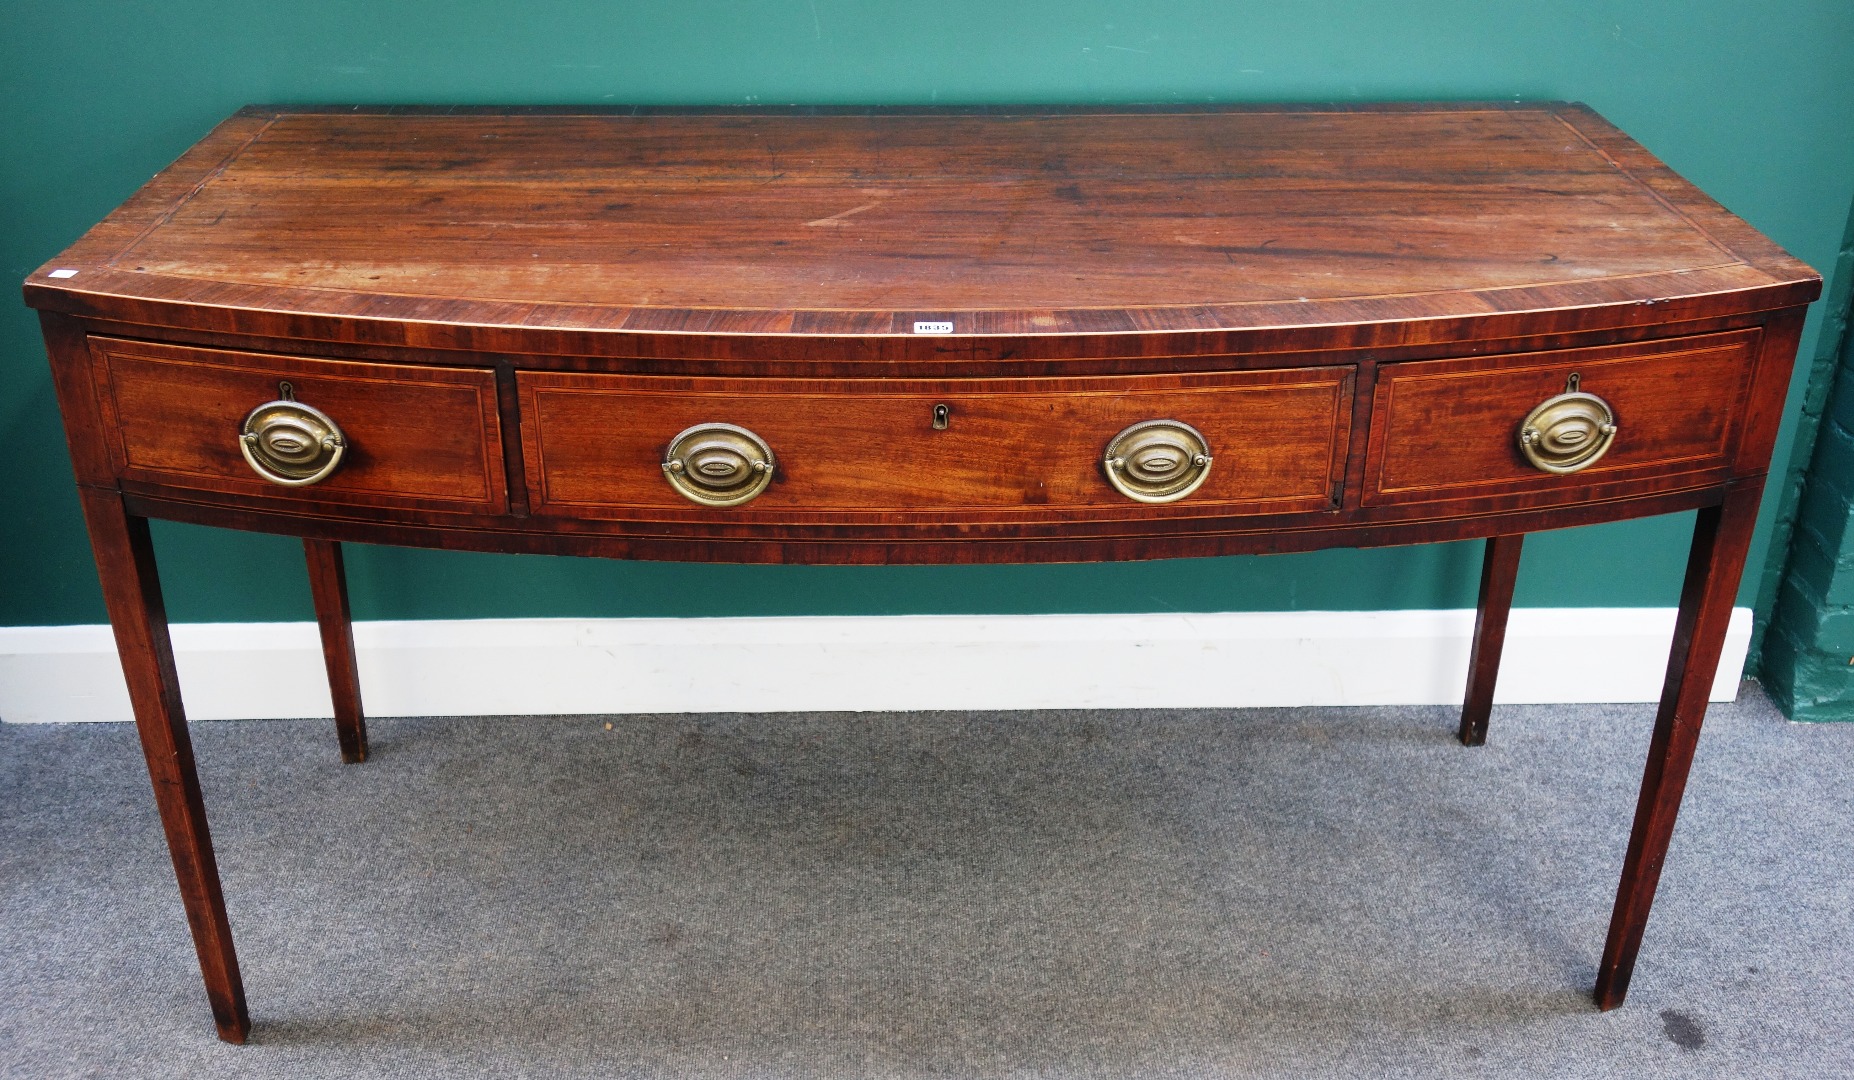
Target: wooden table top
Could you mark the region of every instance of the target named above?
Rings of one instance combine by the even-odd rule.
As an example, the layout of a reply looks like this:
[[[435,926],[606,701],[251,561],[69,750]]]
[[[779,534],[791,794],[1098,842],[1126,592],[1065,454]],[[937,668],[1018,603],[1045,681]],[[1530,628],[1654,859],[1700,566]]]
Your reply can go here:
[[[1477,105],[1223,108],[1197,111],[529,111],[249,108],[230,119],[85,238],[26,282],[33,306],[125,321],[277,332],[279,315],[626,333],[861,336],[914,334],[916,320],[951,321],[954,336],[1195,332],[1454,320],[1607,307],[1626,325],[1629,306],[1739,292],[1738,310],[1806,302],[1820,286],[1814,273],[1751,230],[1582,105]]]

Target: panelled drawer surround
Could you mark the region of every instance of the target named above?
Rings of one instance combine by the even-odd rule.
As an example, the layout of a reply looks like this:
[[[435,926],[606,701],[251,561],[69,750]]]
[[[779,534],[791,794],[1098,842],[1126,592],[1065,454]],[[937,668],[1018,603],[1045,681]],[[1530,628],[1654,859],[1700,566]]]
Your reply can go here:
[[[92,335],[90,349],[100,405],[111,433],[110,449],[124,481],[308,503],[348,503],[469,514],[499,514],[507,506],[494,372],[482,369],[355,362],[148,343]],[[327,478],[306,487],[282,487],[257,475],[239,450],[239,433],[245,418],[256,406],[278,399],[283,382],[290,383],[296,400],[323,411],[340,426],[348,446],[342,462]]]
[[[1761,331],[1755,329],[1655,341],[1521,354],[1384,363],[1376,383],[1361,492],[1344,501],[1343,480],[1350,441],[1354,369],[1346,365],[1177,375],[923,380],[681,377],[530,370],[516,373],[530,501],[536,517],[832,524],[865,520],[1020,522],[1331,513],[1345,501],[1370,507],[1502,496],[1571,494],[1640,479],[1665,490],[1684,474],[1696,485],[1723,475],[1730,467]],[[303,357],[90,337],[98,399],[113,433],[111,451],[126,483],[485,516],[508,509],[494,373],[487,369]],[[718,421],[744,426],[768,440],[778,458],[773,483],[749,504],[723,508],[701,507],[678,494],[661,475],[662,452],[673,435],[695,424]],[[349,438],[348,456],[328,478],[305,488],[280,487],[257,476],[238,451],[237,428],[251,408],[276,398],[287,380],[300,400],[328,412]],[[1102,472],[1102,449],[1125,426],[1160,417],[1181,420],[1206,435],[1215,459],[1205,485],[1175,504],[1140,504],[1115,491]],[[1614,409],[1620,433],[1604,458],[1572,475],[1549,475],[1525,461],[1515,435],[1531,407],[1562,391],[1571,372]],[[931,426],[936,404],[950,409],[946,431]]]
[[[1317,367],[1191,375],[928,381],[886,380],[716,379],[539,372],[517,373],[531,504],[536,515],[809,521],[853,520],[863,516],[932,520],[1110,519],[1153,515],[1217,516],[1330,511],[1337,507],[1350,432],[1352,368]],[[665,447],[681,430],[708,421],[745,426],[768,442],[777,460],[773,483],[751,503],[728,508],[703,508],[674,491],[661,472]],[[1125,427],[1154,418],[1184,421],[1206,436],[1214,459],[1203,485],[1176,504],[1141,504],[1114,490],[1103,473],[1103,448]],[[936,405],[949,409],[944,431],[932,427]]]
[[[1371,505],[1573,490],[1594,484],[1643,479],[1668,487],[1670,479],[1689,474],[1695,484],[1724,475],[1732,462],[1761,331],[1749,330],[1632,344],[1483,357],[1383,364],[1376,386],[1362,502]],[[1580,471],[1562,475],[1545,472],[1528,462],[1517,443],[1520,424],[1534,406],[1564,391],[1571,374],[1579,375],[1581,391],[1601,397],[1613,411],[1618,431],[1607,453]]]

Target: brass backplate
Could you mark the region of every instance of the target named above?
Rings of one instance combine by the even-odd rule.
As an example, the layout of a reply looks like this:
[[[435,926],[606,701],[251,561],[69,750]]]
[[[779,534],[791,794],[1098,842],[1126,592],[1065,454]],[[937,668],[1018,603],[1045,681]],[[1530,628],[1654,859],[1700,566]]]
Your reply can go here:
[[[711,507],[728,507],[743,504],[761,494],[771,482],[777,464],[769,445],[754,432],[735,425],[713,422],[688,427],[668,443],[662,465],[665,478],[677,492],[694,502]]]
[[[1212,457],[1206,438],[1194,428],[1177,420],[1159,419],[1134,424],[1114,436],[1104,451],[1103,466],[1106,477],[1115,489],[1134,500],[1147,503],[1166,503],[1183,499],[1203,484],[1210,470]]]
[[[1602,398],[1579,390],[1571,390],[1543,401],[1529,413],[1519,426],[1518,439],[1521,451],[1531,464],[1544,471],[1556,474],[1574,473],[1590,466],[1603,457],[1613,444],[1618,429],[1613,411]]]
[[[288,487],[309,486],[326,478],[340,465],[347,447],[346,437],[333,419],[319,410],[286,397],[257,406],[244,418],[238,443],[245,460],[257,474],[272,483]],[[285,395],[292,394],[288,384],[283,384]]]

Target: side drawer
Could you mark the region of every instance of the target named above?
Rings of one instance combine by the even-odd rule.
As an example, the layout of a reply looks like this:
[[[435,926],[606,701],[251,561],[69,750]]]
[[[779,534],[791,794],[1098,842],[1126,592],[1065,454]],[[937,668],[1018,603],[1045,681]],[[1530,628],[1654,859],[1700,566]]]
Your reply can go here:
[[[1734,457],[1761,331],[1755,329],[1651,342],[1515,355],[1384,364],[1376,385],[1363,500],[1368,505],[1560,492],[1568,496],[1596,485],[1641,480],[1666,490],[1723,477]],[[1529,460],[1520,444],[1521,425],[1536,406],[1564,392],[1573,373],[1581,392],[1600,398],[1613,415],[1615,431],[1606,451],[1586,466],[1566,474],[1548,471]]]
[[[224,492],[299,502],[364,504],[477,514],[502,512],[506,500],[494,375],[486,370],[341,361],[158,344],[92,336],[90,348],[102,412],[118,474],[127,484]],[[343,455],[326,477],[301,486],[284,486],[261,477],[240,448],[243,424],[256,407],[289,395],[335,422],[344,444]]]
[[[532,512],[561,516],[684,519],[728,515],[744,521],[1010,521],[1314,512],[1334,509],[1350,432],[1352,368],[1329,367],[1194,375],[921,381],[686,378],[543,372],[517,373]],[[704,507],[683,496],[664,476],[665,451],[682,431],[712,422],[736,425],[764,439],[776,463],[766,490],[742,506]],[[1177,420],[1201,432],[1212,454],[1202,485],[1176,502],[1154,505],[1133,500],[1110,484],[1102,461],[1109,441],[1131,425],[1155,419]],[[945,406],[944,428],[935,428],[937,406]]]

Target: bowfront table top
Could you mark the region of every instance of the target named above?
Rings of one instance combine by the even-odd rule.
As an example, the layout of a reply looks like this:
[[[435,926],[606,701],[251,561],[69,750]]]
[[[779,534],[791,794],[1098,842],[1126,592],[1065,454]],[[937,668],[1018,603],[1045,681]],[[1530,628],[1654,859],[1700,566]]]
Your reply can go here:
[[[1639,325],[1629,303],[1677,304],[1732,291],[1765,308],[1806,300],[1816,276],[1699,193],[1582,105],[1466,105],[1363,109],[1261,108],[1236,111],[728,114],[245,109],[58,260],[86,273],[65,283],[30,280],[35,305],[209,329],[315,333],[355,319],[408,323],[407,344],[579,343],[581,351],[623,356],[649,344],[620,337],[601,350],[582,347],[618,330],[657,335],[831,336],[911,335],[915,319],[951,319],[960,347],[897,348],[883,357],[983,360],[1030,344],[964,342],[967,337],[1273,330],[1268,342],[1336,344],[1336,327],[1383,324],[1369,344],[1443,340],[1462,320],[1501,315],[1505,331],[1560,327],[1547,313],[1579,311],[1578,327]],[[746,356],[798,355],[743,346]]]
[[[692,560],[882,563],[1127,559],[1487,538],[1487,554],[1461,739],[1483,741],[1523,533],[1681,510],[1700,510],[1671,665],[1596,995],[1605,1008],[1622,1002],[1672,827],[1773,447],[1805,307],[1821,280],[1582,105],[1550,103],[1172,109],[784,110],[249,108],[229,119],[24,285],[41,318],[100,572],[220,1035],[242,1041],[249,1022],[178,695],[146,519],[159,517],[304,537],[345,758],[366,757],[339,541]]]

